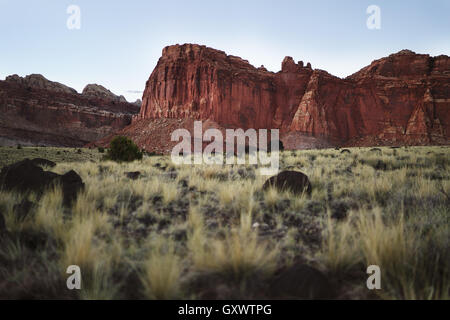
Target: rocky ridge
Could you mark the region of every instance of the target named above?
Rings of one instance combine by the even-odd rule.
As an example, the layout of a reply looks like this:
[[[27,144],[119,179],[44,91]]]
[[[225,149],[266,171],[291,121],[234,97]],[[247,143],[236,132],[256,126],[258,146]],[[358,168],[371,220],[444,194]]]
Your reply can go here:
[[[91,141],[97,140],[125,127],[131,123],[132,116],[139,112],[140,105],[129,103],[122,97],[118,97],[104,87],[97,85],[87,85],[81,95],[75,90],[57,82],[50,81],[41,75],[34,74],[22,78],[17,75],[13,75],[0,82],[0,111],[2,115],[0,119],[0,145],[33,145],[79,147],[84,145]]]

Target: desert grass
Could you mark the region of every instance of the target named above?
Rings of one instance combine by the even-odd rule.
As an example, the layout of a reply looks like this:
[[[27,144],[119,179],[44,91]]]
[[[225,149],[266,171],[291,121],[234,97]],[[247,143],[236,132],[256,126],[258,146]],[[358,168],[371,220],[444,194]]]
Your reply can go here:
[[[140,161],[120,164],[101,160],[97,150],[82,150],[81,156],[76,150],[45,148],[3,148],[2,153],[15,153],[4,157],[6,162],[39,156],[57,161],[57,167],[48,169],[60,174],[72,169],[82,177],[86,187],[70,208],[63,207],[61,190],[57,188],[46,191],[41,197],[0,191],[0,211],[3,215],[8,235],[0,240],[0,298],[19,298],[119,299],[126,298],[149,299],[202,298],[204,292],[221,291],[221,296],[233,298],[238,287],[238,297],[254,297],[261,284],[270,283],[278,271],[299,259],[318,268],[340,288],[337,298],[422,299],[449,299],[449,240],[450,151],[449,147],[414,147],[373,151],[369,148],[352,148],[350,154],[341,154],[339,150],[284,151],[280,155],[281,169],[298,170],[308,175],[313,186],[312,196],[296,195],[271,188],[262,190],[266,177],[258,176],[256,167],[251,165],[174,165],[166,156],[146,157]],[[82,290],[70,293],[65,287],[68,265],[79,265],[82,271]],[[370,265],[379,265],[382,271],[382,290],[369,292],[366,287],[366,268]],[[25,219],[18,219],[14,207],[25,199],[35,204]],[[125,173],[139,171],[142,175],[136,180],[128,179]],[[203,277],[209,277],[207,282],[195,282]]]

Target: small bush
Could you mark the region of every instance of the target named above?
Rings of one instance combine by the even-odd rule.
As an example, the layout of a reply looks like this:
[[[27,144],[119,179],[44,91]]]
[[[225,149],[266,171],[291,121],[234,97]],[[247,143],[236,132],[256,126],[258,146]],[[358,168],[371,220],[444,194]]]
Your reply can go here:
[[[110,160],[121,162],[124,161],[129,162],[142,159],[143,155],[135,143],[130,139],[126,137],[121,136],[117,136],[111,141],[106,158]]]
[[[104,153],[105,151],[106,150],[102,147],[98,147],[98,152],[100,153]]]
[[[17,146],[17,149],[22,149],[22,147],[19,143]]]

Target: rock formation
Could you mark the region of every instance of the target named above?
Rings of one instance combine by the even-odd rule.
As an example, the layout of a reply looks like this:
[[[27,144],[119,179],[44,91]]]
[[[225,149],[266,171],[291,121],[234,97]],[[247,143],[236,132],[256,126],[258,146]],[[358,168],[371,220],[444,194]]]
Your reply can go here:
[[[89,84],[83,89],[82,94],[83,95],[87,97],[106,100],[113,101],[117,103],[127,103],[127,101],[124,96],[117,96],[111,92],[111,91],[100,85],[96,84]]]
[[[170,46],[163,49],[162,56],[146,84],[140,114],[134,118],[132,126],[140,126],[139,122],[144,120],[151,121],[162,118],[209,120],[225,128],[280,128],[286,148],[319,147],[338,145],[360,146],[364,145],[427,144],[449,144],[450,130],[450,58],[446,56],[433,57],[404,50],[385,58],[380,59],[345,79],[338,78],[322,70],[312,68],[310,63],[296,62],[290,56],[283,60],[280,72],[272,73],[261,67],[256,69],[245,60],[205,46],[186,44]],[[131,127],[125,131],[140,135]]]
[[[56,82],[49,81],[41,75],[30,75],[23,78],[13,74],[0,83],[0,145],[13,145],[17,144],[30,145],[63,146],[75,147],[82,146],[91,141],[97,140],[130,124],[132,116],[138,113],[140,106],[128,102],[122,97],[118,97],[100,85],[89,85],[84,89],[82,94],[78,94],[76,90]]]
[[[133,104],[140,108],[142,104],[142,100],[141,99],[137,99]]]

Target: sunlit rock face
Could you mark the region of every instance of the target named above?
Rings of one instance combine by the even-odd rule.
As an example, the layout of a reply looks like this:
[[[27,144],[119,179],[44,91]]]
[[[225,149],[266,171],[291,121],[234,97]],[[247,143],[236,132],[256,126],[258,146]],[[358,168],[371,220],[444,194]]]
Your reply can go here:
[[[344,79],[333,76],[325,71],[312,68],[310,63],[296,62],[290,56],[283,60],[280,73],[268,72],[264,67],[255,68],[245,60],[205,46],[186,44],[166,47],[146,85],[140,113],[134,120],[166,118],[210,120],[226,128],[280,128],[283,137],[287,136],[292,145],[302,145],[298,141],[303,135],[310,145],[315,138],[320,145],[334,144],[363,145],[417,144],[437,144],[448,143],[450,116],[450,60],[448,56],[431,57],[404,50],[385,58],[375,61],[371,65]]]

